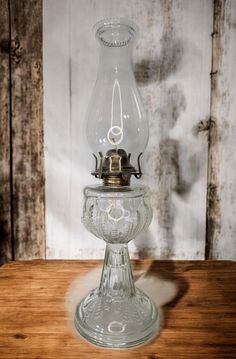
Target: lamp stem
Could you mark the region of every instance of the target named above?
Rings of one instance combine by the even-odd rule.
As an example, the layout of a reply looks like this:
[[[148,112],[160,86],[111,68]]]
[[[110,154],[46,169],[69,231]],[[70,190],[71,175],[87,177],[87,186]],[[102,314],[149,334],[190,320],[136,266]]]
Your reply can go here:
[[[131,268],[129,255],[128,248],[127,244],[107,244],[106,249],[104,262],[102,274],[100,283],[99,290],[100,295],[111,296],[112,298],[117,297],[130,297],[135,295],[135,289],[132,272]]]

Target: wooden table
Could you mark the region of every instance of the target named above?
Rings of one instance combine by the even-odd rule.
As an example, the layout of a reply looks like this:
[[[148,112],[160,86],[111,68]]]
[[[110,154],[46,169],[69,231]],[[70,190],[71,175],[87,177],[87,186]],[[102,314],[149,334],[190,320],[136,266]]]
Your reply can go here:
[[[135,268],[147,269],[151,272],[156,273],[163,278],[175,281],[178,285],[179,291],[176,299],[164,307],[165,324],[160,336],[148,345],[134,349],[124,350],[111,350],[99,348],[89,344],[74,333],[68,322],[68,317],[65,307],[65,295],[71,283],[76,277],[101,264],[101,261],[42,261],[14,262],[4,265],[0,268],[0,358],[35,359],[51,358],[59,359],[74,358],[78,359],[87,358],[120,358],[136,358],[150,359],[173,358],[194,358],[198,359],[213,358],[236,358],[236,286],[235,281],[236,263],[225,261],[146,261],[132,261]]]

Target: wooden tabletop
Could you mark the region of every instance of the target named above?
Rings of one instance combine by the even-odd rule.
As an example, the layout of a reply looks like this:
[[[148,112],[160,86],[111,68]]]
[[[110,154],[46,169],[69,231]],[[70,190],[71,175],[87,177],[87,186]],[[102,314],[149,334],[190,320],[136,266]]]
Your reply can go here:
[[[225,261],[146,261],[133,261],[134,267],[146,270],[176,283],[178,287],[178,295],[174,300],[163,308],[164,316],[164,324],[161,334],[150,344],[137,348],[125,350],[111,350],[99,348],[89,344],[76,335],[71,326],[65,304],[65,296],[74,279],[101,264],[101,261],[42,261],[14,262],[4,265],[0,268],[0,359],[7,359],[13,358],[22,359],[42,359],[46,358],[59,359],[74,358],[78,359],[91,358],[133,358],[153,359],[172,358],[194,358],[198,359],[213,358],[236,358],[236,263]]]

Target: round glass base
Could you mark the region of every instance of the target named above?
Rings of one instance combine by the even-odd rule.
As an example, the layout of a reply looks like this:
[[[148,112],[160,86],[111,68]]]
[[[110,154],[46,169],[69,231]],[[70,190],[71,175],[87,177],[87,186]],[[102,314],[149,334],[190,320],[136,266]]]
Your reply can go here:
[[[116,297],[115,292],[111,295],[99,293],[98,287],[90,293],[77,307],[75,315],[75,325],[80,335],[93,344],[104,347],[115,348],[127,348],[137,346],[144,343],[157,335],[160,329],[159,311],[146,294],[136,287],[134,296],[125,296],[121,297],[120,294]]]

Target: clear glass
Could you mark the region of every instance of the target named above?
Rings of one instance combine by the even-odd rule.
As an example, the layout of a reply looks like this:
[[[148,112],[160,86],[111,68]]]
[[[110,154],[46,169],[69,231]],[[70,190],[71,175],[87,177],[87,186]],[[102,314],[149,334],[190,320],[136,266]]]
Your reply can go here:
[[[87,186],[84,191],[85,200],[82,220],[86,228],[96,236],[107,242],[103,270],[99,287],[95,289],[78,305],[75,316],[75,325],[80,334],[89,341],[99,346],[115,348],[126,348],[142,344],[157,334],[159,330],[159,311],[145,293],[134,285],[128,251],[127,243],[139,233],[147,228],[152,218],[152,210],[150,204],[148,187],[142,186],[125,187],[117,189],[101,186]]]
[[[132,67],[132,50],[137,31],[137,26],[133,23],[124,19],[112,19],[99,22],[95,27],[96,37],[100,45],[100,58],[97,78],[87,111],[86,122],[87,127],[86,131],[89,144],[94,154],[98,157],[99,151],[104,157],[108,150],[116,149],[121,149],[125,150],[127,154],[131,153],[131,160],[135,163],[139,154],[144,151],[148,140],[148,125],[144,109],[136,83]]]

